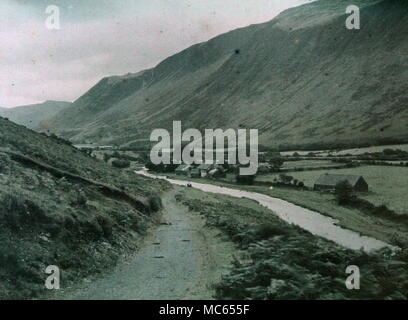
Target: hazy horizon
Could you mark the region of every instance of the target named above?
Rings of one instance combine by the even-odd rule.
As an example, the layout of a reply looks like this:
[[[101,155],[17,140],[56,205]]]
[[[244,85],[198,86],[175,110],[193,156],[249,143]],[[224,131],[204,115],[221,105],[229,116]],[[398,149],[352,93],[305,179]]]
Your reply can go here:
[[[0,57],[3,62],[0,68],[0,107],[6,108],[39,103],[49,100],[66,101],[72,102],[87,91],[103,77],[137,72],[154,66],[164,59],[190,46],[210,39],[218,35],[234,29],[268,21],[285,9],[309,2],[309,0],[289,0],[284,2],[277,0],[245,0],[225,1],[213,0],[197,3],[190,0],[179,0],[170,4],[163,0],[152,0],[147,3],[136,0],[122,0],[117,2],[98,0],[96,7],[94,1],[56,0],[51,2],[60,8],[60,30],[49,30],[44,26],[47,15],[44,9],[51,4],[48,0],[40,0],[33,3],[23,0],[3,0],[0,5],[0,38],[6,49],[0,52]]]

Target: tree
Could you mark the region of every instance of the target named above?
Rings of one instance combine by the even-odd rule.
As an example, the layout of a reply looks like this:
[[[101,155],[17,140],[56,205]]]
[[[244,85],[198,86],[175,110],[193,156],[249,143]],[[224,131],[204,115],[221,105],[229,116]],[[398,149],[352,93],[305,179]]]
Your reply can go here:
[[[254,182],[256,175],[238,175],[240,174],[236,175],[236,182],[242,184],[246,184],[250,185],[254,184]]]
[[[268,162],[272,167],[273,171],[279,171],[282,166],[284,163],[284,161],[279,157],[276,157],[269,159]]]
[[[352,187],[347,181],[343,181],[343,182],[338,183],[335,188],[335,193],[337,200],[340,205],[345,205],[349,204],[352,200],[354,196],[353,188]]]
[[[279,177],[282,183],[283,182],[285,184],[290,184],[293,179],[293,176],[291,176],[284,174],[280,174]]]

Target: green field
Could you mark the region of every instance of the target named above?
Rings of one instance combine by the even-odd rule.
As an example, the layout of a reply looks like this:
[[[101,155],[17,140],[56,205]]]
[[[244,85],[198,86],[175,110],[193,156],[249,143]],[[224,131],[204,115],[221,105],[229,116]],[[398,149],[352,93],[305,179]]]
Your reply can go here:
[[[290,175],[299,180],[304,182],[306,186],[313,187],[314,183],[320,175],[325,173],[363,175],[369,186],[369,193],[361,193],[361,197],[377,205],[384,204],[388,206],[391,209],[401,214],[408,214],[408,202],[407,198],[408,182],[408,168],[404,167],[376,166],[360,166],[362,167],[327,170],[319,170],[296,172],[291,172]],[[275,174],[257,176],[257,181],[272,181],[278,176]]]
[[[374,146],[368,147],[356,148],[337,150],[326,150],[304,151],[299,150],[293,151],[287,151],[281,152],[281,156],[292,156],[295,152],[302,156],[306,156],[311,152],[319,156],[327,156],[330,154],[334,156],[347,155],[345,154],[356,155],[360,155],[366,153],[374,153],[381,152],[385,149],[399,149],[404,151],[408,151],[408,144],[399,144],[395,145],[390,145]]]
[[[329,160],[300,160],[298,161],[285,161],[282,167],[284,169],[306,168],[311,168],[330,167],[332,166],[337,167],[343,165],[340,163],[333,162]]]

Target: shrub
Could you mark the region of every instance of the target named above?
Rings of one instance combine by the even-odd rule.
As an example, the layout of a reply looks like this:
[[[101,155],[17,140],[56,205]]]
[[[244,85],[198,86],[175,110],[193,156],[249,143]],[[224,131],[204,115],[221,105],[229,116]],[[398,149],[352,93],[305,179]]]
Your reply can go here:
[[[254,175],[239,175],[239,173],[236,177],[236,181],[237,183],[250,185],[254,184],[254,181],[256,176]]]
[[[285,235],[289,232],[288,231],[283,225],[279,225],[267,224],[265,225],[261,225],[255,228],[255,232],[257,240],[265,240],[277,235]]]
[[[152,211],[157,211],[161,209],[162,207],[162,205],[161,198],[157,196],[151,196],[149,199],[149,204]]]
[[[78,192],[73,201],[71,201],[71,205],[78,206],[82,206],[86,205],[87,201],[87,198],[83,192]]]
[[[293,179],[294,179],[293,176],[291,176],[284,174],[280,174],[279,177],[282,183],[283,182],[285,184],[290,184]]]
[[[349,204],[352,200],[354,196],[352,187],[347,181],[343,181],[336,185],[335,190],[336,197],[339,204],[341,205],[345,205]]]
[[[21,196],[17,197],[16,195],[10,194],[5,194],[0,200],[0,216],[9,227],[13,229],[17,229],[24,225],[29,225],[33,223],[46,222],[47,218],[44,212],[37,204],[30,200],[24,200]]]
[[[98,215],[97,220],[103,231],[105,237],[108,237],[112,235],[113,229],[113,224],[111,219],[107,217],[103,216],[99,216]]]
[[[130,162],[126,160],[113,160],[112,162],[112,166],[114,166],[114,167],[122,169],[130,167]]]

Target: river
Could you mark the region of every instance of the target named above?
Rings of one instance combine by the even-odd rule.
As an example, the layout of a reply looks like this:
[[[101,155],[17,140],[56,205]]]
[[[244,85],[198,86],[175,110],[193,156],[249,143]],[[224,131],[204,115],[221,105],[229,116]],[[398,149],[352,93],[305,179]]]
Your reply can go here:
[[[338,221],[330,217],[325,216],[319,213],[296,205],[281,199],[272,197],[259,193],[240,190],[208,184],[171,179],[164,176],[154,175],[144,171],[136,171],[136,173],[154,179],[162,179],[176,185],[186,186],[189,182],[192,187],[202,191],[207,192],[226,195],[239,198],[243,197],[254,200],[271,210],[275,214],[288,223],[296,225],[307,231],[315,235],[332,241],[347,248],[355,250],[362,250],[369,252],[386,247],[396,251],[398,248],[377,239],[371,237],[363,236],[356,232],[351,230],[345,229],[337,225]]]

